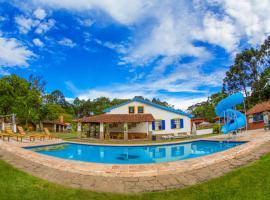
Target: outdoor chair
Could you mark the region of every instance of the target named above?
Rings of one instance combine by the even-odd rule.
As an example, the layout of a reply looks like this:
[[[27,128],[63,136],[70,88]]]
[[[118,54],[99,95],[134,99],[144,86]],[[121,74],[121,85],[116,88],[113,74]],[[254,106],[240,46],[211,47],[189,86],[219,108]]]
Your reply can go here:
[[[178,139],[187,137],[187,133],[185,132],[179,132],[181,133],[178,133],[172,137],[175,139]]]
[[[49,139],[58,139],[58,137],[54,135],[50,132],[48,128],[44,128],[43,131],[44,129],[45,137],[47,137]]]
[[[162,139],[173,139],[175,137],[171,135],[164,135],[163,134]]]
[[[22,140],[25,136],[25,138],[29,138],[30,142],[31,141],[33,140],[34,142],[36,138],[40,138],[38,139],[43,140],[45,139],[45,135],[41,134],[26,134],[24,130],[21,126],[18,126],[18,130],[19,134],[14,134],[17,138],[17,142],[20,137],[22,143]]]
[[[9,135],[11,134],[5,133],[0,132],[0,139],[1,137],[4,142],[6,137],[7,138],[9,142],[11,136]]]

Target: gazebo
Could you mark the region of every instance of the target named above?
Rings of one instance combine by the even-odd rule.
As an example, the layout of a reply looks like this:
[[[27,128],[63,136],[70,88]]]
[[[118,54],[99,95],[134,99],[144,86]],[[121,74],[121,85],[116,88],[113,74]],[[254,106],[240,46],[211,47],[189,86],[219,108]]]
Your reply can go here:
[[[154,118],[151,114],[101,114],[99,115],[85,117],[78,119],[74,120],[77,124],[77,131],[80,132],[82,131],[82,125],[87,125],[91,135],[98,129],[99,140],[110,139],[122,139],[126,140],[131,139],[144,139],[151,138],[152,129],[151,129]]]

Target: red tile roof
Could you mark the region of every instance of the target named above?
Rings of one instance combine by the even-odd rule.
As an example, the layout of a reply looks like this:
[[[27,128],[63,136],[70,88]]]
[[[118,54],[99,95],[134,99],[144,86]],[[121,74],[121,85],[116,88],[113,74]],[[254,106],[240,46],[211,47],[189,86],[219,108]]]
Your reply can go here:
[[[263,102],[256,105],[247,111],[247,115],[249,115],[262,112],[266,111],[270,111],[270,101],[265,101],[267,102]]]
[[[100,122],[107,123],[114,123],[133,122],[151,122],[155,120],[151,114],[102,114],[100,115],[86,117],[74,120],[76,122],[85,122],[83,123],[95,122],[102,123]]]

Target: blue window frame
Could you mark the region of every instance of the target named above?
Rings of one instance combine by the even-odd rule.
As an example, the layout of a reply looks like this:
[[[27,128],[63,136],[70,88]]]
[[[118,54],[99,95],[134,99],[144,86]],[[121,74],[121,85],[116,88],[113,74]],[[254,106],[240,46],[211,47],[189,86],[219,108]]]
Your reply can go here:
[[[131,106],[127,109],[129,109],[129,113],[131,114],[135,113],[135,107],[133,106]]]
[[[144,113],[144,107],[142,106],[138,106],[138,113]]]
[[[152,130],[165,130],[165,120],[157,120],[153,122],[152,123]]]
[[[263,113],[257,113],[253,115],[253,122],[259,122],[263,121]]]
[[[175,129],[184,128],[184,123],[183,119],[179,119],[181,118],[177,119],[171,119],[171,129]]]

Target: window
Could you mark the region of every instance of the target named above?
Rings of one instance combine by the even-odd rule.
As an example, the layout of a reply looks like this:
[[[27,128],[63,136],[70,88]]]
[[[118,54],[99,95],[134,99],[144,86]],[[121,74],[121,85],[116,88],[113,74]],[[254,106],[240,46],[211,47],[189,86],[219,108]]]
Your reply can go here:
[[[142,106],[138,106],[138,113],[144,113],[144,107]]]
[[[178,118],[176,119],[172,119],[171,122],[171,129],[177,129],[184,128],[183,119]]]
[[[134,106],[130,106],[129,109],[129,113],[133,113],[131,114],[135,113],[135,109]]]
[[[258,122],[263,121],[263,113],[257,113],[253,115],[253,120],[254,122]]]
[[[152,130],[165,130],[165,120],[157,120],[153,122],[152,123]]]

